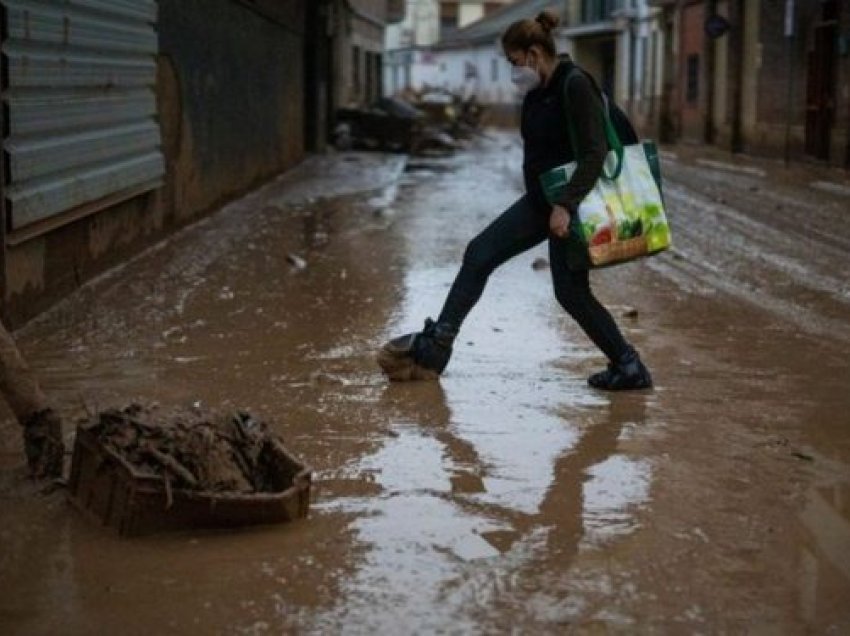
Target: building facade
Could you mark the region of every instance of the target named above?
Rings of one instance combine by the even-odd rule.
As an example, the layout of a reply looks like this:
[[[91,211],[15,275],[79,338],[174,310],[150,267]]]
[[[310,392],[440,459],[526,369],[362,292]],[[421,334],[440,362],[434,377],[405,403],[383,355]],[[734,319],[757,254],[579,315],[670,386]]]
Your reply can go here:
[[[385,92],[391,96],[410,89],[420,90],[423,86],[434,84],[436,67],[430,47],[438,41],[440,33],[440,0],[406,0],[406,10],[403,20],[395,24],[388,25],[385,36],[384,81]]]
[[[384,21],[402,17],[398,3],[384,0],[221,0],[140,0],[128,3],[97,0],[5,0],[2,15],[3,180],[0,195],[0,306],[5,321],[13,327],[43,310],[87,280],[301,161],[306,152],[324,147],[338,105],[380,94]]]
[[[386,0],[344,0],[331,3],[333,18],[332,31],[337,34],[335,56],[337,66],[335,70],[337,103],[341,106],[348,106],[369,104],[383,94],[383,63],[385,32],[388,18],[397,16],[390,16],[388,12],[389,6]]]
[[[514,117],[519,96],[511,79],[511,69],[505,58],[501,45],[501,36],[510,24],[521,19],[532,18],[545,9],[551,9],[561,13],[563,9],[562,1],[544,0],[522,0],[500,8],[490,15],[471,24],[442,36],[439,42],[432,47],[436,69],[434,82],[440,87],[466,98],[474,95],[478,102],[490,106],[490,113],[500,113],[496,120],[502,122]],[[558,48],[563,51],[562,42]]]
[[[595,76],[606,93],[628,112],[636,127],[648,133],[657,130],[660,119],[660,103],[663,90],[663,73],[665,34],[661,20],[662,10],[650,6],[646,0],[567,0],[564,5],[565,24],[560,33],[566,41],[566,48],[575,61]]]
[[[436,49],[445,50],[438,42],[456,41],[458,37],[464,37],[468,29],[475,29],[479,23],[487,23],[490,17],[497,14],[511,4],[511,0],[407,0],[407,14],[402,24],[388,26],[386,40],[385,86],[387,94],[395,94],[408,90],[419,91],[427,87],[438,86],[442,88],[469,86],[471,78],[465,76],[475,72],[472,68],[482,64],[490,68],[490,55],[479,53],[469,63],[474,66],[464,66],[463,60],[448,59]],[[485,80],[483,74],[478,76],[478,80],[485,84],[493,84],[495,80]],[[487,87],[488,93],[496,94],[494,89]]]
[[[667,72],[662,118],[665,138],[712,144],[731,149],[795,160],[816,160],[850,168],[850,3],[834,0],[745,0],[670,0],[654,3],[663,13],[662,21],[672,42],[665,52],[664,66]]]
[[[461,10],[431,0],[419,0],[415,6],[427,8],[430,38],[412,37],[388,54],[398,65],[387,81],[389,92],[432,85],[465,94],[475,93],[484,103],[507,104],[515,100],[507,70],[502,68],[498,37],[509,19],[532,17],[545,3],[561,10],[563,25],[558,34],[558,46],[598,78],[605,91],[627,111],[641,134],[665,140],[715,144],[735,151],[827,162],[833,165],[850,166],[850,3],[845,0],[561,0],[551,3],[519,1],[459,29]],[[432,42],[435,20],[446,26],[438,42]]]

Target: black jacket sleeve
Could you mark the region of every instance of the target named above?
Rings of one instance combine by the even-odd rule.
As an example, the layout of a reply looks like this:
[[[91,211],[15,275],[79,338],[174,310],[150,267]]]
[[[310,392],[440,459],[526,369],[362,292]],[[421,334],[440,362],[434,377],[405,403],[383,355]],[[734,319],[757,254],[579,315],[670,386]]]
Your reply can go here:
[[[580,203],[593,188],[601,174],[608,149],[603,120],[603,102],[595,87],[589,78],[582,73],[571,77],[566,88],[566,114],[570,127],[570,134],[574,136],[573,143],[576,153],[577,169],[558,202],[572,213],[576,211]]]

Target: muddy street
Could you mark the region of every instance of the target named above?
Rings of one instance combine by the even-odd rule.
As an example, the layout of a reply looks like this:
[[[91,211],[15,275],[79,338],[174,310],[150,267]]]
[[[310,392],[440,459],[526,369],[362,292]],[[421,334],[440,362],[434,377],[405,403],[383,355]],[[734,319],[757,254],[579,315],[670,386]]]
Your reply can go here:
[[[605,362],[553,298],[549,271],[531,266],[547,252],[543,245],[498,269],[456,341],[454,358],[440,382],[388,384],[374,362],[375,351],[388,337],[413,330],[439,311],[468,240],[520,194],[521,149],[514,135],[492,132],[453,156],[417,158],[352,153],[315,159],[87,286],[15,334],[22,351],[69,421],[86,413],[137,401],[249,411],[274,426],[294,452],[315,469],[310,518],[278,527],[120,539],[78,516],[59,493],[35,497],[23,481],[18,433],[8,413],[1,422],[0,632],[8,634],[167,633],[436,633],[695,632],[848,633],[850,626],[850,286],[846,268],[850,239],[846,195],[813,189],[773,165],[762,175],[707,164],[686,151],[663,157],[675,249],[652,259],[594,273],[594,288],[653,369],[655,391],[613,396],[588,389],[585,378]]]

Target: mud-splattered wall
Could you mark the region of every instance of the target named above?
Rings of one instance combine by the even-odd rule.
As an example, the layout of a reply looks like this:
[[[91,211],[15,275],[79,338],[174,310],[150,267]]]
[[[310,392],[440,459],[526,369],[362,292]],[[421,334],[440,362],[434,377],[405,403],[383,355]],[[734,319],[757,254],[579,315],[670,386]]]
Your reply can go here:
[[[305,0],[286,2],[260,1],[159,0],[159,46],[157,100],[167,166],[165,185],[160,189],[113,205],[101,204],[95,214],[81,210],[77,220],[57,226],[38,236],[20,238],[5,247],[2,317],[13,327],[42,311],[93,276],[124,260],[171,232],[297,163],[304,154],[304,64]]]
[[[210,2],[206,0],[162,0],[160,4],[160,29],[161,71],[160,110],[170,166],[173,170],[173,189],[170,202],[177,221],[190,218],[238,192],[290,166],[301,158],[303,150],[303,2],[267,3],[269,7],[285,4],[286,8],[255,12],[236,2]]]

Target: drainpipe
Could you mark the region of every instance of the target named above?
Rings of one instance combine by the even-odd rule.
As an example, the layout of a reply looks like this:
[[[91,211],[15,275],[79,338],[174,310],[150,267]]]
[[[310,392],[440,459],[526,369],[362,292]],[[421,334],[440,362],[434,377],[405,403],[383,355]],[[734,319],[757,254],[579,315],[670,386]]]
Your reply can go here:
[[[730,0],[729,10],[731,27],[729,32],[730,40],[730,52],[729,59],[734,60],[733,67],[733,75],[731,85],[731,102],[732,106],[731,129],[731,152],[736,153],[743,152],[743,134],[742,130],[743,106],[744,45],[744,11],[743,0]]]
[[[705,108],[704,131],[704,139],[707,144],[713,144],[715,140],[714,113],[715,89],[715,56],[716,46],[715,39],[704,34],[705,79]],[[717,0],[707,0],[704,19],[708,20],[717,14]]]
[[[678,4],[662,6],[663,44],[663,80],[659,119],[659,140],[664,143],[672,143],[676,141],[677,129],[675,124],[676,112],[673,102],[673,90],[677,80],[678,68],[674,54],[673,42],[675,35],[675,16],[679,9]]]

